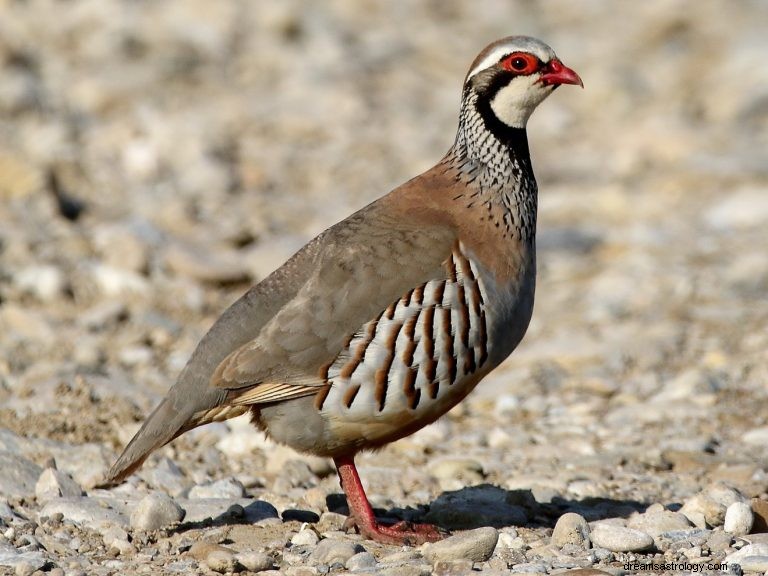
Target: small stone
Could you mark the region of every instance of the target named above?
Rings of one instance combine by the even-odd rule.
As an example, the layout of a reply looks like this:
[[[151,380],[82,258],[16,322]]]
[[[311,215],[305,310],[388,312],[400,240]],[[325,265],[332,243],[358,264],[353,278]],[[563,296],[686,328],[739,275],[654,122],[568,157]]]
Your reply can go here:
[[[208,567],[215,572],[222,573],[233,572],[236,565],[235,555],[231,551],[218,549],[210,552],[206,558],[205,562]]]
[[[679,512],[684,515],[696,526],[704,529],[707,525],[712,526],[719,526],[723,524],[726,507],[703,494],[696,494],[684,503]]]
[[[438,561],[434,564],[432,574],[435,576],[463,576],[471,573],[473,568],[473,561],[466,559],[461,559],[457,560]]]
[[[24,561],[21,561],[16,564],[14,572],[15,576],[31,576],[36,570],[35,566],[28,562]]]
[[[297,546],[315,546],[319,541],[319,537],[313,529],[309,528],[305,528],[296,534],[291,538],[291,543]]]
[[[131,515],[130,520],[131,527],[136,530],[143,530],[148,531],[160,529],[182,521],[185,515],[185,511],[167,494],[156,492],[144,497],[138,504]]]
[[[768,569],[768,555],[751,555],[741,559],[738,564],[740,565],[743,572],[752,572],[765,573]]]
[[[752,528],[754,520],[754,516],[750,505],[744,502],[734,502],[727,507],[724,522],[724,531],[737,536],[748,535]]]
[[[337,563],[344,565],[351,557],[360,552],[366,551],[361,545],[346,541],[327,538],[321,541],[312,552],[309,558],[317,564],[325,564],[330,565]]]
[[[128,518],[119,510],[120,506],[116,500],[96,498],[57,498],[48,502],[39,513],[39,517],[51,517],[55,514],[61,514],[63,518],[89,528],[99,531],[111,525],[128,527]]]
[[[585,519],[580,515],[575,513],[565,513],[558,519],[553,531],[552,538],[552,544],[561,548],[567,544],[578,546],[582,548],[590,548],[589,526]]]
[[[722,230],[746,228],[763,225],[768,217],[768,196],[764,188],[755,186],[748,186],[730,193],[706,211],[705,220],[710,227]]]
[[[680,513],[662,509],[654,511],[647,511],[643,514],[639,514],[630,518],[627,524],[627,527],[643,532],[651,536],[658,547],[657,537],[663,533],[678,530],[685,530],[691,528],[691,523],[687,517]]]
[[[712,532],[712,530],[696,528],[690,528],[681,530],[673,530],[661,533],[654,537],[654,543],[660,551],[665,552],[669,550],[673,550],[688,546],[699,546],[705,544],[708,540]]]
[[[104,544],[107,548],[111,547],[115,540],[128,540],[128,533],[122,528],[118,526],[108,526],[102,533],[102,539]]]
[[[730,547],[733,540],[733,536],[721,530],[713,530],[710,534],[707,540],[707,545],[711,552],[715,553],[724,551]]]
[[[34,494],[36,482],[42,472],[41,468],[32,462],[12,452],[0,451],[0,497],[25,497]]]
[[[423,556],[433,564],[439,561],[446,561],[466,559],[476,562],[485,562],[491,557],[498,541],[498,532],[495,528],[485,527],[457,534],[435,543],[424,544],[421,549]]]
[[[141,475],[153,489],[167,493],[173,497],[178,497],[188,490],[192,484],[190,480],[184,476],[180,469],[173,461],[168,458],[162,458],[157,464],[142,471]]]
[[[46,468],[41,474],[35,486],[35,494],[39,503],[43,504],[55,498],[63,497],[66,498],[75,498],[80,497],[83,493],[82,487],[67,474],[59,470],[52,468]]]
[[[768,543],[756,543],[752,544],[749,544],[727,556],[724,561],[727,564],[740,564],[741,560],[750,556],[768,556]]]
[[[250,278],[250,272],[238,256],[237,252],[223,248],[211,248],[200,245],[191,245],[175,243],[168,246],[165,252],[165,261],[169,268],[178,274],[203,282],[214,283],[232,283],[246,281]]]
[[[219,551],[223,551],[234,555],[233,550],[208,541],[197,541],[189,548],[189,555],[196,560],[200,562],[205,562],[207,558],[212,552]]]
[[[226,478],[207,484],[194,486],[189,492],[189,499],[228,498],[237,499],[245,496],[245,489],[242,483],[233,477]]]
[[[253,551],[246,551],[236,554],[235,557],[236,561],[247,570],[251,572],[260,572],[272,569],[274,563],[272,558],[263,552]]]
[[[468,484],[475,484],[481,482],[484,478],[482,465],[474,459],[466,458],[450,457],[448,458],[442,458],[431,463],[427,469],[432,476],[438,479],[443,490],[450,489],[454,490],[459,489]]]
[[[345,515],[334,512],[325,512],[320,515],[320,518],[316,525],[316,529],[321,533],[330,531],[341,530],[347,518]]]
[[[349,558],[345,564],[345,568],[350,571],[363,570],[374,568],[376,565],[376,559],[370,552],[364,551],[366,552],[360,552]]]
[[[14,274],[14,283],[23,291],[33,295],[43,301],[50,301],[55,299],[64,291],[65,285],[65,279],[60,269],[51,265],[34,265],[22,269]]]
[[[615,526],[602,523],[598,523],[593,526],[591,533],[591,539],[594,545],[615,552],[629,552],[645,550],[653,546],[654,542],[653,538],[649,535],[634,529],[619,526]]]

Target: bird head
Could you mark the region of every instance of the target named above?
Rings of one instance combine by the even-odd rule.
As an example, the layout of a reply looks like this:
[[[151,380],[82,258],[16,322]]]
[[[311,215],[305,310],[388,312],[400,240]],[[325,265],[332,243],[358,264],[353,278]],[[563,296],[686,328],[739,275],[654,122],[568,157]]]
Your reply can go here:
[[[514,128],[523,128],[534,109],[561,84],[573,84],[583,86],[582,80],[577,73],[563,64],[548,45],[534,38],[525,36],[511,36],[497,41],[485,48],[477,57],[470,68],[464,83],[465,97],[469,93],[477,94],[476,105],[484,117],[491,116],[506,126]]]

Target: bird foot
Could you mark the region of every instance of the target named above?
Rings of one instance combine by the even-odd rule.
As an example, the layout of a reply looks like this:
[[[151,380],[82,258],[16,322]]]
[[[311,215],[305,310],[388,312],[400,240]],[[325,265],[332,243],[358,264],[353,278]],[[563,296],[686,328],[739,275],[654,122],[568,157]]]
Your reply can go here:
[[[415,546],[428,542],[435,542],[444,538],[448,534],[431,524],[418,524],[402,521],[389,526],[376,520],[372,522],[360,522],[349,516],[344,525],[344,529],[356,528],[360,534],[369,539],[386,544]]]

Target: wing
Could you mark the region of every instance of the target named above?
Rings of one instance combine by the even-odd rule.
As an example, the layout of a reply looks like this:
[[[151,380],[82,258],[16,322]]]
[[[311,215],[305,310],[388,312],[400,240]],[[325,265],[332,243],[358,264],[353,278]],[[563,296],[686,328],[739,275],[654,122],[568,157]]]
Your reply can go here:
[[[443,264],[450,256],[455,234],[450,227],[405,221],[381,204],[360,212],[330,230],[314,269],[298,292],[263,328],[256,338],[231,354],[218,366],[211,380],[212,387],[227,391],[225,403],[235,405],[266,403],[314,394],[326,383],[325,372],[355,333],[366,323],[407,292],[431,279],[444,276]]]

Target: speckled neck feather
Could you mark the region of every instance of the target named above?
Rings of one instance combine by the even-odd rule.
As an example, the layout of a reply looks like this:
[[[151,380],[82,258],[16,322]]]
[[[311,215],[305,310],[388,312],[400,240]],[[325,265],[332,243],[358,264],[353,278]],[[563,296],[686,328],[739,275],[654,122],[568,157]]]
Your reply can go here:
[[[488,99],[467,88],[463,96],[456,141],[442,162],[457,171],[456,179],[467,185],[468,189],[455,197],[455,201],[462,202],[467,209],[485,208],[486,216],[502,233],[505,238],[513,238],[533,245],[535,238],[537,203],[537,186],[531,164],[526,129],[507,126],[498,120],[491,109]]]

